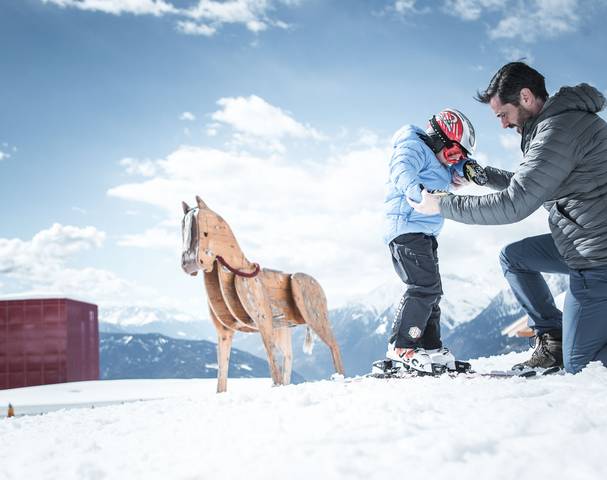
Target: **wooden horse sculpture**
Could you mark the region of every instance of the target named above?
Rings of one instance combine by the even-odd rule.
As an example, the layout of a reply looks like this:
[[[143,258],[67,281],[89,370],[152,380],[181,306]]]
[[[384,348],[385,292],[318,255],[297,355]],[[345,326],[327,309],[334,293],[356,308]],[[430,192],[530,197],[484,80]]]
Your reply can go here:
[[[190,275],[196,275],[199,270],[203,270],[210,316],[218,333],[218,392],[226,391],[230,351],[234,332],[260,332],[267,355],[272,380],[275,385],[290,384],[292,364],[291,327],[304,324],[308,326],[307,345],[311,351],[311,328],[330,349],[336,371],[344,375],[340,353],[329,323],[326,299],[322,288],[314,278],[302,273],[289,274],[264,268],[247,260],[239,246],[234,235],[225,220],[206,206],[200,197],[196,197],[197,207],[191,208],[182,201],[184,216],[182,224],[183,240],[182,268]]]

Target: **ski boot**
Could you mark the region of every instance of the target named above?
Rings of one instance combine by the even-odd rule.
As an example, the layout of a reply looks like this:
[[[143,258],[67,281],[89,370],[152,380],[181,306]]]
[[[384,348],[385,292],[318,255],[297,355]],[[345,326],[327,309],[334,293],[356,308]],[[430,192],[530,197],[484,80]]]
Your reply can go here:
[[[456,363],[455,358],[451,352],[445,347],[434,349],[427,349],[426,351],[430,356],[432,364],[443,366],[449,371],[456,371]]]
[[[391,344],[390,344],[386,355],[388,359],[398,363],[399,362],[408,370],[417,372],[419,374],[436,374],[435,369],[433,369],[432,359],[425,349],[419,347],[415,348],[396,348]]]

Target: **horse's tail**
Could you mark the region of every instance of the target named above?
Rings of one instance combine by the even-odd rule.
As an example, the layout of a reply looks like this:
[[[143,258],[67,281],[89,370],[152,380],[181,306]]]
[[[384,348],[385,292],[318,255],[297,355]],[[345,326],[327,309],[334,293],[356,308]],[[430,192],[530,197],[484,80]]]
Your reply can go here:
[[[304,353],[308,354],[308,355],[312,353],[314,345],[314,336],[312,330],[308,325],[304,342],[303,347],[303,349]]]

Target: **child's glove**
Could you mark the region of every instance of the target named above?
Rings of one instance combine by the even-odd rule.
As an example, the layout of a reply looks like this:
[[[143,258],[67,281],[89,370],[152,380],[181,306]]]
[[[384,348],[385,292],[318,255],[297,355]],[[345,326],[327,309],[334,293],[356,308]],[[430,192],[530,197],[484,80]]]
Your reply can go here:
[[[478,185],[482,186],[486,184],[488,180],[487,176],[483,167],[478,164],[475,160],[470,159],[464,163],[463,168],[464,177],[468,180],[473,182]]]

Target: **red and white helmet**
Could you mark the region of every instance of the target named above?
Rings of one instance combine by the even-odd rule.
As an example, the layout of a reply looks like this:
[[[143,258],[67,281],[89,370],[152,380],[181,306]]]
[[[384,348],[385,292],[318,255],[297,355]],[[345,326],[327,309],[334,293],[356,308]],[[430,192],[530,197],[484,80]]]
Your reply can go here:
[[[450,108],[446,108],[431,118],[429,128],[433,133],[439,137],[442,142],[444,148],[448,148],[452,147],[454,142],[460,145],[468,155],[472,155],[476,147],[475,133],[474,128],[466,116],[458,110]]]

